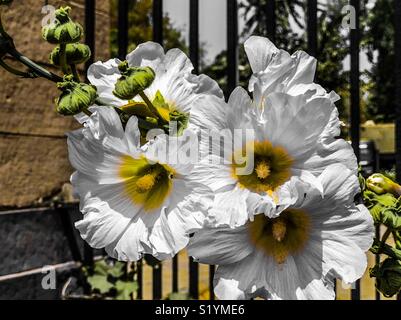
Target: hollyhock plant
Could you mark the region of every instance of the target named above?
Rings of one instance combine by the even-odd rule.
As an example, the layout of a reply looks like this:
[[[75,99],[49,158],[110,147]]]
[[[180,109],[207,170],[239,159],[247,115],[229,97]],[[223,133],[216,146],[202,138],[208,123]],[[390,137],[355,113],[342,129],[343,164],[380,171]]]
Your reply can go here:
[[[173,256],[187,245],[190,233],[202,227],[206,214],[213,198],[212,191],[205,186],[190,179],[192,164],[168,160],[175,159],[181,148],[185,148],[186,139],[179,139],[163,135],[141,147],[137,117],[131,117],[124,130],[117,112],[113,108],[95,107],[84,128],[68,134],[69,159],[76,171],[70,179],[75,191],[80,198],[80,207],[84,217],[76,225],[82,236],[93,248],[105,248],[109,255],[119,260],[128,261],[136,261],[142,257],[143,253],[149,253],[161,260]],[[164,150],[168,150],[169,154],[164,155]]]
[[[81,81],[77,65],[88,61],[92,50],[81,42],[85,30],[70,17],[71,7],[55,10],[54,20],[42,27],[42,38],[54,46],[49,61],[61,74],[52,73],[20,53],[0,21],[0,65],[8,72],[20,77],[31,78],[41,77],[55,83],[60,92],[55,109],[59,115],[76,117],[82,125],[81,129],[67,133],[69,159],[74,169],[71,180],[83,217],[75,225],[84,240],[95,248],[104,248],[111,257],[123,261],[137,261],[147,253],[160,260],[170,258],[186,247],[197,261],[218,265],[214,280],[214,291],[220,299],[245,299],[255,297],[270,299],[332,299],[336,296],[333,287],[336,278],[350,284],[362,276],[367,266],[365,252],[370,248],[374,254],[386,254],[388,258],[374,267],[370,272],[377,280],[377,288],[386,295],[394,295],[400,288],[399,212],[401,207],[400,186],[384,176],[373,175],[362,184],[363,197],[371,212],[354,200],[360,189],[357,176],[357,161],[349,143],[340,138],[340,123],[335,103],[340,98],[333,92],[328,92],[315,82],[316,59],[301,51],[291,54],[277,48],[267,38],[251,36],[245,43],[245,50],[253,72],[247,89],[236,88],[226,103],[222,92],[214,80],[205,75],[194,75],[191,60],[179,49],[164,50],[162,46],[153,42],[142,43],[122,61],[118,59],[95,63],[87,70],[90,84]],[[126,265],[117,263],[117,271],[107,271],[103,268],[86,268],[87,282],[93,290],[101,290],[105,297],[115,291],[122,296],[132,297],[135,290],[128,282],[134,279],[135,267],[126,275]],[[372,246],[374,232],[373,219],[388,228],[381,239],[377,238]],[[24,69],[7,64],[6,56],[11,57]],[[387,246],[386,239],[392,234],[396,247]],[[0,5],[9,4],[13,1],[1,1]]]
[[[208,146],[200,148],[206,155],[194,171],[202,182],[211,187],[215,193],[215,203],[210,212],[210,222],[216,226],[222,225],[241,226],[255,213],[277,214],[296,201],[304,192],[299,193],[296,186],[299,182],[305,182],[319,190],[323,195],[323,189],[317,177],[329,164],[342,163],[356,174],[357,170],[356,158],[349,144],[342,139],[338,139],[340,132],[340,123],[337,110],[334,104],[338,96],[334,93],[328,93],[320,86],[313,82],[316,60],[303,52],[298,52],[292,56],[282,50],[278,50],[267,38],[252,37],[244,43],[254,73],[251,78],[249,87],[253,94],[253,100],[243,88],[237,88],[231,95],[227,105],[222,105],[213,115],[209,115],[208,121],[213,123],[213,127],[225,132],[224,138],[228,140],[236,138],[236,129],[250,130],[255,134],[250,138],[245,137],[244,142],[235,150],[224,150],[223,154],[217,146],[210,151]],[[253,167],[247,174],[237,173],[243,167]],[[245,159],[237,161],[236,153],[245,153]]]
[[[353,283],[363,275],[367,266],[366,252],[372,245],[374,233],[373,219],[364,205],[354,205],[354,196],[360,191],[357,177],[342,164],[328,166],[318,178],[323,187],[325,197],[321,198],[321,192],[310,186],[304,190],[305,196],[276,216],[256,215],[243,226],[236,228],[223,227],[217,228],[206,228],[196,233],[189,246],[189,253],[199,262],[218,265],[214,280],[215,293],[219,299],[244,299],[258,296],[270,299],[335,299],[333,280],[338,277],[347,283]]]
[[[196,75],[192,73],[193,65],[187,56],[180,49],[172,49],[165,53],[162,46],[153,42],[147,42],[137,46],[134,51],[127,55],[126,61],[122,63],[119,59],[112,59],[106,62],[96,62],[88,69],[88,80],[98,88],[99,102],[103,105],[115,107],[131,115],[147,118],[151,118],[155,116],[147,110],[148,106],[153,104],[159,117],[158,125],[162,127],[175,120],[178,124],[179,133],[188,126],[205,126],[204,115],[211,112],[214,108],[218,108],[219,104],[223,102],[223,94],[216,82],[206,75]],[[154,77],[149,85],[142,90],[136,82],[136,92],[132,87],[128,88],[121,84],[122,77],[126,76],[126,70],[135,68],[143,70],[152,70]]]

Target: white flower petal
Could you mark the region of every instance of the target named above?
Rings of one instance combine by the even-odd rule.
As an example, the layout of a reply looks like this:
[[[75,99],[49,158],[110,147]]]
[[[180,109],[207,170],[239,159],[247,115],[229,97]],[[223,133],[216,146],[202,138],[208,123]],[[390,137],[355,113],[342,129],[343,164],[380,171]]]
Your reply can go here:
[[[216,271],[214,279],[214,291],[217,297],[221,300],[232,300],[248,299],[254,296],[259,290],[265,286],[262,273],[266,270],[265,268],[264,257],[263,257],[254,253],[235,263],[224,265],[219,265]]]
[[[288,152],[296,161],[301,162],[314,152],[320,135],[325,127],[329,120],[332,109],[332,104],[330,100],[325,98],[318,98],[306,103],[302,96],[293,97],[282,93],[275,93],[268,96],[265,101],[265,109],[267,110],[265,114],[266,122],[262,128],[263,132],[256,135],[261,140],[268,139],[275,145],[279,145],[285,148]]]
[[[211,206],[214,196],[211,190],[205,186],[201,184],[185,180],[178,179],[174,181],[173,192],[169,200],[169,204],[161,214],[160,218],[155,223],[150,233],[149,239],[153,248],[152,254],[159,259],[171,258],[188,244],[189,240],[189,234],[202,228],[205,222],[207,209]]]
[[[337,211],[332,212],[331,216],[322,217],[321,225],[320,227],[324,234],[327,232],[338,235],[351,240],[358,245],[361,250],[368,251],[372,245],[375,231],[373,219],[368,209],[363,205],[356,206],[349,207],[347,214]]]
[[[227,226],[231,228],[238,227],[245,224],[249,220],[249,215],[247,205],[247,201],[250,193],[247,189],[243,189],[237,186],[233,189],[228,191],[222,191],[216,194],[214,200],[213,207],[209,211],[209,225],[214,227],[218,227]]]
[[[365,252],[359,248],[357,244],[351,240],[337,234],[330,233],[326,233],[322,235],[323,241],[323,247],[322,245],[323,254],[322,258],[324,262],[324,273],[338,276],[345,282],[349,284],[354,282],[362,277],[367,267],[367,258]]]
[[[253,252],[253,248],[249,244],[249,237],[245,226],[233,229],[205,228],[195,233],[191,239],[187,250],[189,255],[194,257],[196,261],[201,263],[226,265],[237,262],[243,259]]]
[[[119,107],[127,103],[127,102],[116,97],[113,93],[114,88],[117,81],[121,76],[121,75],[118,69],[118,66],[121,61],[118,59],[111,59],[104,63],[99,61],[91,65],[88,70],[88,78],[91,83],[97,87],[98,98],[103,104],[112,106]]]
[[[257,36],[252,36],[245,41],[244,46],[245,50],[251,66],[253,72],[257,73],[261,71],[264,71],[271,61],[273,56],[277,54],[279,51],[272,42],[268,39],[263,37]]]
[[[161,61],[164,56],[164,51],[163,47],[159,44],[154,42],[149,41],[138,45],[134,51],[127,55],[127,60],[130,66],[147,66],[153,61]]]
[[[223,159],[220,157],[213,155],[209,156],[204,158],[196,165],[191,173],[191,179],[197,181],[206,185],[216,192],[222,189],[229,188],[233,188],[237,181],[232,177],[231,172],[232,168],[228,165],[222,163]]]

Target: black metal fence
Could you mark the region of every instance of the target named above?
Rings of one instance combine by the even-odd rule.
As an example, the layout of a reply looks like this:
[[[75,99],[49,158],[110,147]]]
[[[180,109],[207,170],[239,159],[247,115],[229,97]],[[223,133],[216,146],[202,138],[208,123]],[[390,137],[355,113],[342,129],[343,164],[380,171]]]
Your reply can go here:
[[[350,79],[350,136],[355,153],[359,159],[360,129],[360,70],[359,66],[360,40],[360,0],[350,0],[350,4],[355,8],[356,27],[350,30],[350,60],[351,66]],[[238,34],[238,0],[226,0],[227,6],[227,81],[229,94],[238,84]],[[396,117],[396,164],[397,180],[401,182],[401,40],[401,0],[389,0],[394,2],[395,18],[394,24],[395,32],[395,50],[397,58],[395,67],[396,81],[396,104],[397,108]],[[199,69],[199,0],[190,0],[189,54],[196,73]],[[309,54],[316,56],[318,45],[317,0],[306,0],[307,40]],[[128,43],[128,28],[129,24],[128,17],[129,0],[118,0],[118,42],[120,58],[124,58],[127,53]],[[153,0],[153,40],[163,45],[163,0]],[[86,43],[94,50],[95,0],[86,0]],[[266,4],[266,8],[262,14],[266,14],[268,35],[271,39],[275,39],[276,27],[276,18],[275,9],[280,1],[268,0]],[[198,274],[198,264],[189,260],[189,292],[191,297],[195,299],[199,296]],[[162,284],[163,268],[162,264],[156,264],[153,269],[153,299],[162,299]],[[178,269],[177,258],[174,258],[172,266],[172,292],[178,291]],[[360,299],[360,283],[358,282],[352,292],[352,299]],[[212,282],[214,271],[214,266],[210,266],[210,290],[212,290]],[[91,250],[86,249],[84,260],[91,259]],[[142,297],[142,287],[140,286],[138,297]],[[142,273],[140,272],[138,281],[142,281]]]

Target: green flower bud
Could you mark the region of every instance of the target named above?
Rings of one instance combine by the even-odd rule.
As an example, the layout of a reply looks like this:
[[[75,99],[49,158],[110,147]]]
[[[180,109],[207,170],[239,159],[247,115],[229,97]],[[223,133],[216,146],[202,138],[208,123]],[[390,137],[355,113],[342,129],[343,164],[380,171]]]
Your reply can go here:
[[[8,5],[12,3],[14,1],[12,0],[0,0],[0,5]]]
[[[74,115],[79,113],[85,110],[89,107],[94,104],[97,97],[97,90],[95,86],[83,83],[78,83],[73,80],[73,76],[69,75],[64,77],[64,81],[59,83],[58,82],[58,87],[62,92],[61,96],[57,99],[57,105],[56,109],[58,113],[66,116],[70,115]]]
[[[401,186],[394,182],[392,180],[385,176],[381,174],[376,173],[372,175],[366,180],[366,187],[370,190],[380,195],[381,194],[390,193],[396,196],[401,196]]]
[[[119,65],[119,69],[122,75],[117,81],[113,94],[117,97],[124,100],[130,100],[132,99],[151,85],[155,77],[155,73],[152,68],[148,67],[129,67],[126,60]]]
[[[383,295],[387,297],[391,297],[397,294],[401,289],[401,262],[392,258],[388,258],[382,262],[379,266],[377,265],[370,270],[370,277],[376,277],[376,287]]]
[[[80,64],[86,62],[90,58],[91,54],[91,50],[87,45],[79,43],[75,43],[71,44],[66,44],[66,50],[67,64],[71,65]],[[53,49],[50,55],[50,61],[54,66],[60,66],[60,47],[58,46]]]
[[[76,43],[81,39],[83,34],[83,30],[80,24],[73,22],[69,16],[69,13],[71,9],[70,7],[63,7],[55,11],[55,21],[49,25],[44,26],[42,29],[42,35],[44,39],[50,43],[55,44],[59,44]]]

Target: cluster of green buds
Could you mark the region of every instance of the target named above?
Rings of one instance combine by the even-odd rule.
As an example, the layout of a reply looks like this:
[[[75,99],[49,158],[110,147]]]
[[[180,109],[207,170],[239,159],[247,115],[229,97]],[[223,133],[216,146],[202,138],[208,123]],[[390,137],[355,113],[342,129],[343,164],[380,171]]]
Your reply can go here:
[[[72,75],[66,75],[63,82],[59,82],[58,85],[59,90],[62,92],[60,96],[56,102],[56,109],[59,114],[67,116],[75,115],[81,112],[89,113],[88,108],[95,103],[97,96],[97,90],[95,86],[83,83],[79,83],[74,81]]]
[[[42,32],[42,36],[47,42],[57,45],[50,54],[50,62],[55,66],[61,68],[65,76],[63,80],[57,84],[59,89],[62,91],[61,95],[57,100],[56,111],[63,115],[74,115],[80,112],[85,112],[89,114],[88,108],[96,101],[97,95],[95,87],[81,82],[76,65],[84,63],[91,57],[91,49],[86,45],[79,42],[83,36],[83,29],[81,25],[71,19],[70,15],[71,7],[62,7],[55,11],[55,18],[50,24],[43,27]]]
[[[376,287],[381,293],[387,297],[393,296],[401,291],[401,186],[388,177],[382,174],[375,173],[366,179],[360,178],[364,202],[371,214],[378,230],[385,228],[386,230],[382,236],[378,234],[371,249],[374,254],[388,256],[385,260],[376,264],[370,271],[370,276],[376,278]],[[390,245],[387,240],[391,234],[394,244]]]

